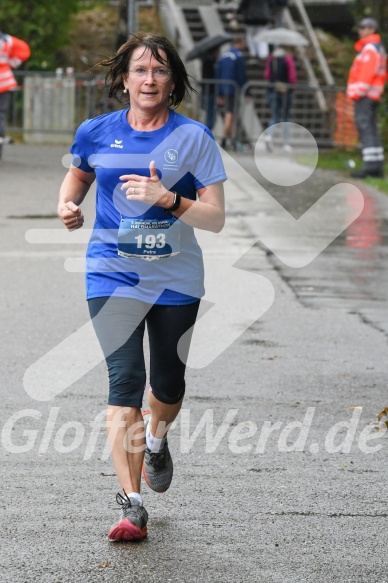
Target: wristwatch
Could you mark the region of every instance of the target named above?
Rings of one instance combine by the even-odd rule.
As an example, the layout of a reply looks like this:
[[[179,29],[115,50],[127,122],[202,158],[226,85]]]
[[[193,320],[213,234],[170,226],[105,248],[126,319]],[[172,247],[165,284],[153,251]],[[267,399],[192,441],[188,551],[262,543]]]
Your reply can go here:
[[[173,192],[174,196],[173,203],[170,207],[166,208],[163,207],[165,212],[172,212],[176,211],[179,207],[181,202],[181,195],[178,193],[174,191]]]

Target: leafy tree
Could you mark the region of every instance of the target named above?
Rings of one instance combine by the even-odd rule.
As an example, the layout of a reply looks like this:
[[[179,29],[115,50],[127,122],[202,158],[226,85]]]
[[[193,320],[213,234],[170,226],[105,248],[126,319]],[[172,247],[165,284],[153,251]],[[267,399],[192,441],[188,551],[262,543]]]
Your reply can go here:
[[[24,67],[30,69],[53,69],[57,66],[62,64],[60,50],[66,43],[71,17],[79,8],[80,0],[70,0],[54,2],[50,0],[1,0],[0,7],[0,30],[24,40],[30,45],[32,54]]]

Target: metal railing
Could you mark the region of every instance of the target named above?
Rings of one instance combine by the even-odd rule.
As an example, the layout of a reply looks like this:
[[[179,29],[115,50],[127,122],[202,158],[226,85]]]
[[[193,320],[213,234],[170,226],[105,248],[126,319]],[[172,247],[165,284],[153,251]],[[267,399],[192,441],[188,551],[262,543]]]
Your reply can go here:
[[[288,88],[293,90],[292,104],[288,120],[305,128],[313,135],[318,145],[323,147],[342,146],[353,146],[359,143],[354,119],[352,102],[346,97],[345,88],[336,86],[326,86],[314,87],[308,84],[300,83],[294,86],[288,84]],[[269,99],[269,91],[271,83],[264,81],[250,81],[240,90],[236,87],[237,97],[235,101],[234,114],[234,134],[237,142],[253,146],[261,133],[268,125],[272,116]],[[198,86],[198,90],[202,92],[202,98],[199,102],[200,110],[194,112],[196,118],[204,122],[206,118],[205,106],[210,104],[206,96],[214,93],[211,100],[213,112],[208,115],[216,120],[212,131],[217,139],[223,136],[220,121],[220,110],[217,104],[217,85],[221,82],[208,79],[204,79]],[[323,111],[316,108],[317,91],[323,93],[326,105]],[[294,132],[291,138],[294,144],[303,146],[303,135]]]
[[[324,80],[326,85],[334,85],[335,82],[326,59],[323,52],[316,34],[302,0],[293,0],[293,4],[299,14],[302,23],[317,59],[317,61],[322,72]],[[289,9],[285,9],[287,24],[291,29],[296,30],[296,25],[292,17]]]
[[[108,100],[103,78],[80,75],[57,77],[53,74],[20,72],[16,73],[19,85],[12,95],[7,133],[21,134],[26,142],[70,142],[77,127],[86,119],[125,107],[114,100]],[[308,84],[297,83],[293,91],[293,102],[289,120],[308,129],[313,135],[320,146],[342,145],[347,146],[357,144],[357,135],[353,115],[353,104],[346,97],[344,87],[329,86],[313,87]],[[269,83],[265,81],[250,81],[241,90],[233,83],[236,95],[233,106],[234,137],[241,142],[253,145],[262,131],[267,127],[271,117],[268,95]],[[218,86],[229,82],[204,79],[195,83],[198,93],[195,100],[190,101],[183,112],[194,118],[206,123],[206,112],[215,119],[212,131],[217,139],[222,139],[223,133],[224,110],[217,102]],[[316,91],[323,92],[327,106],[324,111],[316,108]],[[294,136],[297,144],[299,136]]]
[[[288,85],[288,88],[293,90],[292,103],[288,120],[305,128],[312,134],[319,146],[328,147],[336,145],[344,146],[357,144],[357,133],[354,122],[352,103],[346,97],[345,88],[330,85],[317,87],[306,84],[299,83],[295,86]],[[265,81],[253,81],[246,84],[241,92],[240,111],[240,118],[244,120],[244,111],[251,100],[253,100],[257,116],[263,129],[267,127],[271,117],[271,112],[268,95],[271,84]],[[316,109],[317,92],[322,92],[324,96],[326,105],[324,110]],[[257,140],[257,135],[251,135],[246,125],[245,130],[248,141]],[[292,138],[297,145],[302,138],[295,134]]]
[[[76,128],[86,119],[123,107],[113,100],[108,100],[103,78],[99,76],[94,77],[80,74],[59,76],[52,72],[38,72],[16,71],[14,73],[19,85],[11,93],[11,101],[8,121],[7,132],[22,133],[25,138],[46,135],[49,142],[49,135],[58,135],[68,139],[73,135]]]

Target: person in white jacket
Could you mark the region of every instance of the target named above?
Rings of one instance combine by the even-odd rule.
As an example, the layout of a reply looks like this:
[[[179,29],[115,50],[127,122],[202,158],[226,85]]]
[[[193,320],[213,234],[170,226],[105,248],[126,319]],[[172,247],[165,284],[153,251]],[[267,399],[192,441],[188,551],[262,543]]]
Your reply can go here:
[[[236,14],[241,15],[246,26],[246,43],[251,57],[257,57],[261,59],[266,59],[269,54],[269,48],[267,42],[258,42],[254,39],[261,31],[266,29],[270,22],[270,17],[271,19],[269,4],[267,0],[241,0],[237,9]]]

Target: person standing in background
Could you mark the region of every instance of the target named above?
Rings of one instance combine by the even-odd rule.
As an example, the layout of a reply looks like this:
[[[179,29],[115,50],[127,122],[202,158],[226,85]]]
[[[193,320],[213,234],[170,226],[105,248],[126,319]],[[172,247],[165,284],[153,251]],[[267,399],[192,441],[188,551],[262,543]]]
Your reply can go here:
[[[384,148],[378,132],[377,121],[378,105],[382,97],[387,76],[387,56],[379,34],[377,34],[378,24],[376,20],[368,17],[360,21],[358,25],[359,40],[354,45],[357,54],[350,69],[346,94],[354,103],[355,120],[362,149],[363,167],[358,171],[352,172],[351,176],[356,178],[377,177],[384,177]]]
[[[235,138],[234,134],[235,116],[237,109],[238,90],[242,88],[247,81],[247,77],[244,57],[242,51],[245,47],[245,39],[240,36],[236,36],[232,42],[232,47],[221,55],[216,65],[216,79],[223,82],[218,85],[218,92],[217,104],[222,108],[224,117],[224,131],[221,143],[221,148],[235,148]]]
[[[0,160],[2,156],[2,145],[4,141],[10,103],[10,91],[16,87],[17,83],[12,71],[12,69],[17,67],[29,58],[31,53],[27,43],[11,35],[5,34],[0,31]]]
[[[246,26],[246,42],[249,53],[251,57],[257,57],[261,59],[266,59],[269,54],[269,48],[267,42],[258,42],[254,39],[256,35],[266,29],[270,21],[270,10],[268,0],[241,0],[237,9],[236,14],[241,15]]]
[[[216,72],[215,69],[220,53],[220,47],[217,47],[209,52],[202,58],[202,81],[201,86],[202,90],[201,101],[201,106],[204,111],[206,116],[205,121],[205,125],[212,131],[216,118],[216,86],[214,82]]]
[[[268,89],[268,100],[271,111],[271,117],[265,139],[268,148],[272,150],[272,141],[274,126],[282,119],[283,122],[288,122],[293,96],[293,87],[297,82],[297,76],[295,62],[291,54],[288,54],[283,48],[279,47],[267,58],[264,74],[265,80],[269,81],[270,85]],[[286,123],[283,126],[283,149],[288,152],[292,150],[289,142],[289,125]]]

